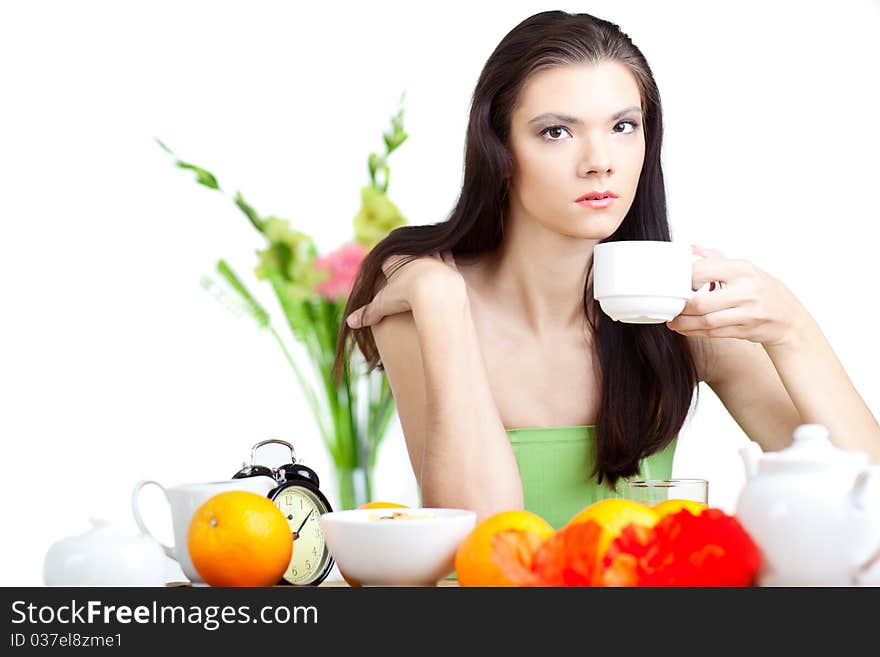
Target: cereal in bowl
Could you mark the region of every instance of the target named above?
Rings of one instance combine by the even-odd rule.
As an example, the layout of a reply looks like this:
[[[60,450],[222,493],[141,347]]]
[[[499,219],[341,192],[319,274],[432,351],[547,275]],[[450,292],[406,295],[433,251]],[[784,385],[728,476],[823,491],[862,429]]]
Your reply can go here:
[[[368,519],[371,520],[402,520],[425,519],[436,518],[437,515],[429,512],[415,513],[410,511],[390,510],[369,514]]]

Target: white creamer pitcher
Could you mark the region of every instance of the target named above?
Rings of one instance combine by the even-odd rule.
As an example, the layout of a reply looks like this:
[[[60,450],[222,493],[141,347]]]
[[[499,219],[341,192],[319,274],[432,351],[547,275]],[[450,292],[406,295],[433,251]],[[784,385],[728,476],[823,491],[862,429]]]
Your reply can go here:
[[[212,496],[228,491],[248,491],[265,495],[278,484],[270,476],[255,476],[246,478],[203,483],[183,484],[167,488],[155,480],[141,480],[135,484],[131,499],[134,518],[137,525],[145,535],[153,537],[143,520],[139,508],[138,497],[142,488],[151,484],[160,488],[168,501],[171,512],[174,540],[174,544],[170,546],[159,543],[165,554],[178,562],[184,574],[193,584],[205,584],[191,560],[188,549],[187,534],[191,519],[196,510]]]

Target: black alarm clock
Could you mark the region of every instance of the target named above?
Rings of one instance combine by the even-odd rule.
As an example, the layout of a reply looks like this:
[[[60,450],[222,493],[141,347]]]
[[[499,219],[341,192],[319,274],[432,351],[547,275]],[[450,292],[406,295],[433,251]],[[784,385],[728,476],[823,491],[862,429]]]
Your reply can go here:
[[[319,489],[319,477],[313,470],[297,462],[293,446],[284,440],[269,439],[255,444],[252,449],[250,466],[242,462],[242,469],[233,475],[233,479],[255,476],[270,476],[279,484],[266,494],[283,513],[290,525],[294,540],[294,546],[291,561],[278,584],[284,585],[317,586],[326,578],[333,566],[334,562],[327,546],[319,520],[320,516],[332,510],[330,503]],[[255,464],[255,456],[258,448],[275,442],[288,447],[291,453],[291,462],[275,468]]]

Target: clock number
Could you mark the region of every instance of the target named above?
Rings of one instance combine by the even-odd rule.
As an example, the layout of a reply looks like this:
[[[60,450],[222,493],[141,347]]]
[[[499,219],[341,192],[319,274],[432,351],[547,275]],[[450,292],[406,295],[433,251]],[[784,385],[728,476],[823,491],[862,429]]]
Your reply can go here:
[[[273,500],[281,508],[288,520],[294,536],[294,541],[301,549],[295,549],[284,578],[290,583],[300,585],[312,583],[325,574],[331,562],[319,520],[322,515],[328,512],[326,505],[317,495],[307,488],[294,485]],[[296,504],[299,500],[298,510]]]

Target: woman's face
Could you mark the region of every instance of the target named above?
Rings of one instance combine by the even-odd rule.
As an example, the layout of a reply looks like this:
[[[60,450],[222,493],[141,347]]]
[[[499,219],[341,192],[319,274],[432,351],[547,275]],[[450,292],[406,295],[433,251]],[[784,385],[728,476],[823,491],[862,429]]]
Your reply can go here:
[[[645,154],[645,140],[642,121],[640,92],[634,77],[624,65],[614,62],[603,62],[599,64],[567,65],[538,72],[524,87],[511,119],[510,144],[514,160],[509,195],[511,218],[524,214],[555,232],[578,238],[601,240],[611,235],[623,220],[633,201]],[[593,191],[610,191],[619,195],[607,209],[586,208],[575,202],[580,196]],[[562,114],[567,118],[549,116],[535,119],[546,113]]]

